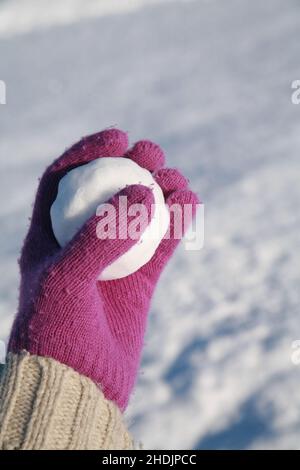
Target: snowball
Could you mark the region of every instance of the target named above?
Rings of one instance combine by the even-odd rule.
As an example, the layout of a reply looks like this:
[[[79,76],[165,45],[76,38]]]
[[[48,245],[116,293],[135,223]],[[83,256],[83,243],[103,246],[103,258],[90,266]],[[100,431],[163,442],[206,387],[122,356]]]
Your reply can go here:
[[[57,197],[51,208],[51,218],[54,235],[61,247],[65,246],[92,215],[96,213],[98,207],[109,200],[112,196],[128,185],[141,184],[152,189],[154,198],[155,208],[153,218],[137,243],[103,271],[98,280],[110,280],[122,278],[135,272],[148,262],[152,257],[168,229],[170,218],[169,211],[166,206],[163,193],[150,172],[129,159],[120,157],[118,158],[100,158],[82,166],[73,169],[62,178],[59,184]]]

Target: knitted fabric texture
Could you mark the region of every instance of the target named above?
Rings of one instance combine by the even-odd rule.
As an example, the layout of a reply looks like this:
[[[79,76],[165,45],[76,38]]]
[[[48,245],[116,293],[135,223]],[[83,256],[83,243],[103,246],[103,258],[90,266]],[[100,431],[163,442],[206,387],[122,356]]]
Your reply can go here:
[[[36,450],[40,449],[57,450],[111,449],[120,450],[134,448],[133,441],[124,424],[118,407],[106,399],[102,393],[92,381],[52,359],[34,356],[22,351],[21,355],[8,354],[7,362],[0,378],[0,449]]]
[[[129,152],[127,135],[121,131],[110,129],[85,138],[68,150],[47,169],[41,180],[37,194],[31,224],[23,248],[20,261],[21,281],[19,307],[9,342],[9,351],[15,353],[25,350],[35,355],[50,357],[70,367],[94,381],[103,392],[106,398],[116,403],[121,410],[125,409],[135,382],[139,365],[150,303],[158,279],[165,265],[172,255],[180,240],[174,237],[174,212],[172,212],[169,232],[150,261],[137,272],[125,278],[106,282],[98,282],[99,273],[124,253],[137,242],[122,232],[117,239],[98,239],[95,232],[100,217],[93,216],[65,248],[59,247],[53,234],[50,217],[50,208],[56,197],[59,181],[69,170],[97,158],[116,157],[130,158],[152,170],[163,190],[167,204],[182,208],[186,204],[191,205],[195,214],[198,198],[188,187],[188,182],[177,170],[161,169],[164,162],[163,152],[157,145],[147,141],[140,141]],[[143,204],[147,210],[149,224],[153,196],[152,191],[144,186],[137,185],[126,188],[109,201],[116,209],[117,219],[127,217],[128,224],[131,219],[120,204],[120,195],[126,196],[128,208],[137,203]],[[184,220],[183,234],[191,220]]]

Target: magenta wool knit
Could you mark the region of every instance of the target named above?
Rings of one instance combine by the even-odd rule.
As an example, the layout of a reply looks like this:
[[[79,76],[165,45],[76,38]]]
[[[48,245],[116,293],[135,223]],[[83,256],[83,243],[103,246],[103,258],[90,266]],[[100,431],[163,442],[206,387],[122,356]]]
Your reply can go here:
[[[17,353],[24,349],[32,354],[49,357],[69,366],[94,381],[102,390],[107,399],[114,401],[121,410],[125,409],[135,382],[140,360],[150,302],[160,274],[180,241],[174,238],[174,218],[171,213],[170,237],[164,239],[150,262],[135,273],[125,278],[112,281],[101,282],[97,280],[101,272],[137,242],[123,236],[115,240],[101,240],[96,237],[96,227],[100,217],[93,216],[65,248],[60,248],[53,234],[50,217],[50,208],[57,195],[59,181],[69,170],[98,158],[113,157],[130,158],[153,173],[164,194],[168,205],[177,204],[181,207],[191,203],[194,215],[199,198],[188,187],[188,181],[176,170],[164,168],[164,154],[157,145],[149,141],[138,142],[131,150],[127,151],[128,143],[127,134],[114,128],[84,138],[69,149],[47,169],[41,180],[36,197],[30,228],[24,243],[20,261],[21,279],[19,306],[9,342],[9,351]],[[135,185],[124,189],[109,201],[119,212],[119,196],[127,196],[128,207],[137,203],[145,204],[150,220],[151,206],[154,202],[151,190],[143,186]]]

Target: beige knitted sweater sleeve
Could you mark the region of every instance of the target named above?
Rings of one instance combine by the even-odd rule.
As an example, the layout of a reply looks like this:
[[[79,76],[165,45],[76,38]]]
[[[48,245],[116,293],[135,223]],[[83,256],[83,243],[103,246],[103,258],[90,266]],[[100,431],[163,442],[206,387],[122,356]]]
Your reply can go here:
[[[9,353],[0,378],[0,449],[79,449],[133,449],[133,442],[123,422],[121,413],[115,404],[105,399],[104,395],[92,381],[53,359],[36,356],[24,352],[17,355]]]

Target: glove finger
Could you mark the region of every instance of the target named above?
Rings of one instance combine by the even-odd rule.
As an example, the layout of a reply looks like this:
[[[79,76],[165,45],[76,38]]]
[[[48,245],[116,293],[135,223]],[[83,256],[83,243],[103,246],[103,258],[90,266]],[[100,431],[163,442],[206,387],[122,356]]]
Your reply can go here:
[[[187,189],[189,181],[184,177],[178,169],[168,168],[161,168],[154,176],[157,183],[161,188],[164,194],[166,199],[174,192],[178,190],[183,190]]]
[[[163,167],[165,163],[165,156],[163,150],[156,144],[148,140],[143,140],[138,142],[126,153],[125,157],[129,158],[142,167],[152,172],[156,171]]]

